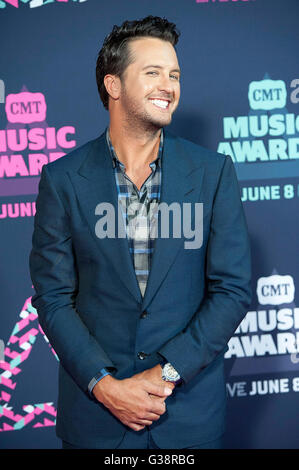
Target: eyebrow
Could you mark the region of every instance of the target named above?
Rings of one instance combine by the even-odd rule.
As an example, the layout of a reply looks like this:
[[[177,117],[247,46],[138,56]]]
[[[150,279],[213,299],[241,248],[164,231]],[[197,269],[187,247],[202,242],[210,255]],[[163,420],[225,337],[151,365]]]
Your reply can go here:
[[[144,70],[148,68],[155,68],[162,69],[163,67],[159,65],[150,65],[143,67],[142,71],[143,70]],[[171,72],[176,72],[181,73],[181,70],[179,69],[172,69]]]

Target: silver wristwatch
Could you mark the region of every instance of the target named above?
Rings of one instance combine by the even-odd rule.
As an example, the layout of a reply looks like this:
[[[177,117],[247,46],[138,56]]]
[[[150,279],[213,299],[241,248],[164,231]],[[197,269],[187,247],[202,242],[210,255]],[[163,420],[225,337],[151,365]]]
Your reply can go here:
[[[162,367],[162,378],[164,381],[168,381],[173,383],[176,384],[180,383],[182,380],[180,375],[172,365],[168,362]]]

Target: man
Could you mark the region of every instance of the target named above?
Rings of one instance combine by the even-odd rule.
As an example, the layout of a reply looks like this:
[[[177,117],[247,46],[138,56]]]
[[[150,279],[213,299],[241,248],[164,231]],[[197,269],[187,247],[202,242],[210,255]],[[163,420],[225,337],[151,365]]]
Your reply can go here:
[[[66,157],[44,166],[41,175],[30,264],[31,276],[36,292],[32,299],[33,306],[37,309],[40,323],[60,359],[58,408],[56,432],[63,441],[63,448],[218,448],[224,431],[226,393],[224,378],[224,355],[227,343],[245,314],[250,302],[250,259],[248,235],[232,158],[210,151],[163,130],[171,121],[180,99],[180,69],[175,49],[178,37],[175,25],[162,18],[150,16],[139,21],[126,22],[107,36],[98,57],[96,73],[100,97],[110,116],[109,126],[101,136],[72,152]],[[201,244],[188,242],[190,230],[178,236],[170,230],[169,236],[163,236],[159,231],[174,208],[191,207],[194,241],[199,231],[197,208],[203,206]],[[185,227],[185,220],[174,220],[185,212],[173,211],[173,218],[177,228]],[[160,204],[170,208],[168,212],[157,210]]]

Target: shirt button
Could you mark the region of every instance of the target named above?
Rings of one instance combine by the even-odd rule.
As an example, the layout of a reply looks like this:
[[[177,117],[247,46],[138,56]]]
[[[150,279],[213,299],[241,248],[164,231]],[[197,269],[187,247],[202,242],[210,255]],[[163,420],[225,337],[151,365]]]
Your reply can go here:
[[[138,351],[137,356],[140,360],[144,360],[147,356],[147,355],[149,355],[144,352],[139,352]]]
[[[140,318],[145,319],[143,318],[147,318],[146,317],[148,314],[149,313],[145,310],[141,313]]]

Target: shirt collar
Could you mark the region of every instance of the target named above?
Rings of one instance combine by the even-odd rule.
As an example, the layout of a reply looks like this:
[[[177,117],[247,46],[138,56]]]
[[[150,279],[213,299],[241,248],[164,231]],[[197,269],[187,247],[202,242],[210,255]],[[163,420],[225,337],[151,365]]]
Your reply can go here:
[[[114,169],[117,165],[118,165],[124,168],[124,167],[123,163],[119,160],[117,156],[114,148],[111,142],[109,134],[109,127],[107,127],[106,130],[106,139],[108,147],[110,151],[110,154],[112,158],[112,164]],[[162,127],[161,132],[161,134],[159,148],[158,155],[156,159],[149,164],[151,168],[155,169],[155,168],[157,164],[160,168],[161,166],[161,161],[163,152],[164,142],[164,131]]]

